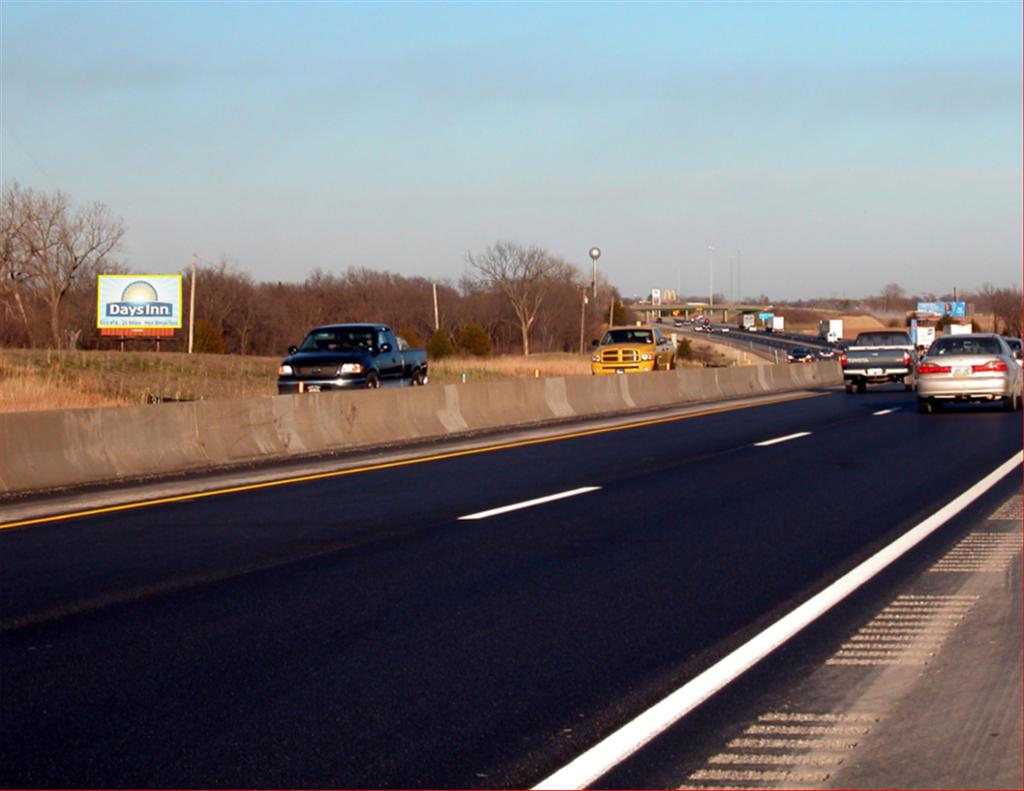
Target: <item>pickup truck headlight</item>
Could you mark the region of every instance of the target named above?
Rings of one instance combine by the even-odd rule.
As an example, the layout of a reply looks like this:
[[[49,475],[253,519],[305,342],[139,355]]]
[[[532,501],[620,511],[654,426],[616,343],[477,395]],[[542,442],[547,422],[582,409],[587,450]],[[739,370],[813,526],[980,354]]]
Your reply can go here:
[[[601,361],[600,354],[596,354],[592,355],[592,362],[598,363]]]
[[[649,361],[651,360],[653,356],[651,354],[647,353],[642,353],[639,358],[643,361]]]
[[[291,365],[281,365],[278,370],[278,376],[289,376],[293,375],[294,371]]]
[[[340,366],[340,374],[359,374],[364,372],[364,368],[361,364],[351,363],[347,363]]]

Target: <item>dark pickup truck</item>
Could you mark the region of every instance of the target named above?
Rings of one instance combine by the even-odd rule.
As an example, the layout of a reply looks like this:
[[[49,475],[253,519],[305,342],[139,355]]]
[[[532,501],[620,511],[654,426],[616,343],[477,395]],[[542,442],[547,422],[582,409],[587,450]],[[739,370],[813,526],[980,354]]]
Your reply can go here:
[[[840,360],[847,392],[864,392],[868,384],[896,382],[904,384],[905,390],[914,390],[915,380],[916,353],[908,333],[899,331],[875,331],[860,333],[855,342],[841,355]]]
[[[358,388],[373,388],[427,384],[428,368],[426,350],[412,349],[387,326],[378,324],[335,324],[314,327],[298,347],[292,346],[279,368],[277,384],[279,394],[314,392]]]

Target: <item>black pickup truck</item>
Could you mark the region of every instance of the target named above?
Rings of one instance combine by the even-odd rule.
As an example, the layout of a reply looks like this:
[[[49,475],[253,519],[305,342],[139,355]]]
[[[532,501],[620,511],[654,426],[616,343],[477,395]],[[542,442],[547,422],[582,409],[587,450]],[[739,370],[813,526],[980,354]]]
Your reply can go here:
[[[861,332],[855,341],[840,357],[846,391],[864,393],[868,384],[895,382],[904,384],[905,390],[913,390],[915,385],[916,352],[907,332],[891,331]]]
[[[279,368],[277,384],[279,394],[314,392],[358,388],[373,388],[411,385],[416,386],[425,385],[428,380],[427,354],[424,349],[412,349],[387,326],[378,324],[336,324],[314,327],[298,347],[292,346]]]

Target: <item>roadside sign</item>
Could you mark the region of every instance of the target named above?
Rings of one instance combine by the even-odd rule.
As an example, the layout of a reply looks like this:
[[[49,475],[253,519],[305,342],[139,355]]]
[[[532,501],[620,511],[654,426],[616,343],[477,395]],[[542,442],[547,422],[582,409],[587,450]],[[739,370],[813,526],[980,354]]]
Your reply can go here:
[[[102,330],[124,330],[173,329],[182,327],[182,275],[138,275],[97,275],[97,327]]]

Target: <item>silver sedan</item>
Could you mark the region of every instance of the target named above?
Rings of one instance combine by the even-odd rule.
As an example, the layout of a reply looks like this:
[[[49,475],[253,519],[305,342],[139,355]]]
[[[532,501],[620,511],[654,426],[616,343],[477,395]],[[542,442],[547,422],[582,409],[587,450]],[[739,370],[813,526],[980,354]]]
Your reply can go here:
[[[976,333],[970,334],[942,336],[932,344],[924,358],[919,361],[917,372],[918,407],[920,412],[929,413],[952,401],[988,401],[1001,400],[1003,408],[1009,411],[1019,409],[1024,395],[1024,377],[1012,351],[1003,338],[996,334]]]

